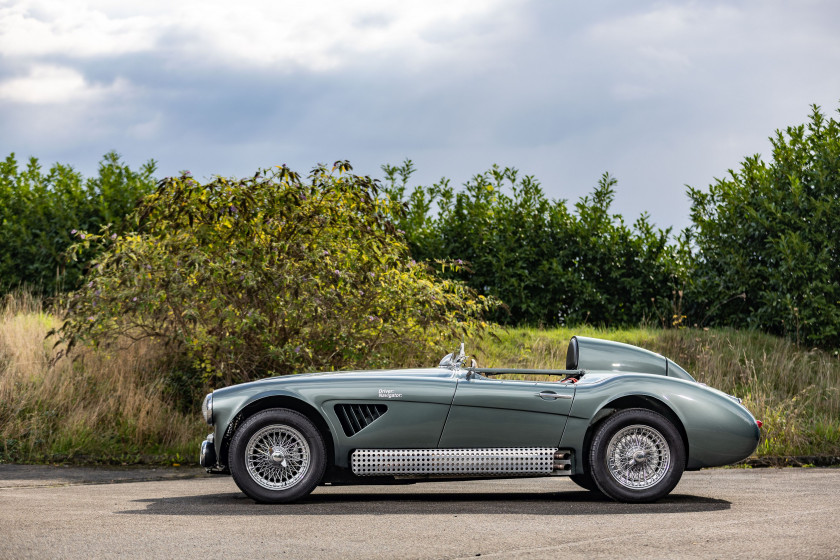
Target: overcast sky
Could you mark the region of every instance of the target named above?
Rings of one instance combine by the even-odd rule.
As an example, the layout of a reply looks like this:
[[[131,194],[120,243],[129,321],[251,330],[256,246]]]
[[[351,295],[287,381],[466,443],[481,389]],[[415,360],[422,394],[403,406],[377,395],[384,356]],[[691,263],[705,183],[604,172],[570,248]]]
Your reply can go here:
[[[659,227],[689,225],[689,205],[684,186],[705,187],[750,154],[769,155],[769,137],[775,129],[806,121],[813,102],[833,115],[840,105],[840,2],[833,0],[698,2],[663,1],[409,0],[241,0],[237,2],[208,0],[0,0],[0,158],[14,151],[19,160],[36,155],[46,166],[58,161],[92,175],[103,153],[114,149],[134,168],[154,157],[161,177],[189,169],[197,177],[248,175],[262,167],[285,163],[303,173],[319,162],[349,159],[358,173],[381,177],[380,164],[414,159],[418,183],[431,184],[444,175],[457,184],[497,163],[537,177],[550,197],[574,201],[591,191],[605,170],[619,179],[614,209],[630,221],[646,210]]]

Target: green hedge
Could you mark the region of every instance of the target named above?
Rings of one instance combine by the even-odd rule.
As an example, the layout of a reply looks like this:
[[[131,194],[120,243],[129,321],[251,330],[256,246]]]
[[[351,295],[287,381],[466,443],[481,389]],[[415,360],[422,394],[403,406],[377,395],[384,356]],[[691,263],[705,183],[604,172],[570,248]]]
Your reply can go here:
[[[767,163],[757,155],[744,159],[739,169],[706,190],[690,189],[695,255],[687,297],[692,307],[690,312],[704,324],[756,329],[786,336],[797,342],[828,348],[840,348],[840,121],[825,116],[815,105],[808,123],[778,131],[772,138],[772,159]]]
[[[503,323],[556,325],[569,324],[631,325],[643,322],[671,325],[682,320],[678,311],[685,256],[683,246],[670,240],[670,230],[656,229],[643,214],[631,227],[610,210],[615,194],[616,181],[605,173],[591,195],[579,200],[571,211],[564,200],[549,200],[536,180],[530,176],[520,177],[515,169],[495,167],[470,179],[458,193],[446,180],[429,187],[417,186],[409,191],[406,186],[415,168],[409,159],[400,166],[383,166],[386,175],[385,190],[392,200],[398,226],[405,231],[413,255],[419,260],[431,261],[441,259],[467,262],[467,267],[450,273],[485,295],[499,298],[508,308],[497,313],[495,319]]]
[[[30,158],[26,166],[20,167],[13,153],[0,163],[0,294],[24,286],[33,291],[49,295],[78,286],[84,272],[85,260],[69,263],[63,254],[74,241],[72,230],[99,232],[100,227],[110,223],[118,230],[139,199],[154,189],[155,161],[149,161],[138,171],[132,171],[115,152],[109,152],[101,160],[97,176],[86,179],[70,166],[56,163],[46,172],[36,158]]]
[[[507,324],[593,325],[727,326],[756,329],[786,336],[797,342],[829,348],[840,347],[840,173],[840,123],[814,107],[808,123],[778,131],[772,138],[772,157],[767,163],[757,155],[745,158],[739,169],[705,189],[690,188],[692,226],[678,236],[653,226],[645,213],[629,226],[622,216],[611,212],[617,181],[605,173],[591,194],[570,205],[564,200],[549,200],[534,177],[520,175],[515,169],[494,167],[456,189],[445,179],[431,186],[408,186],[415,168],[409,159],[399,166],[385,165],[384,198],[390,203],[389,217],[403,233],[414,259],[426,262],[445,261],[443,276],[466,282],[473,290],[504,302],[492,318]],[[80,253],[77,262],[67,262],[64,254],[72,242],[72,230],[96,233],[106,224],[119,233],[138,199],[154,190],[153,160],[134,173],[112,152],[104,156],[97,177],[85,179],[69,166],[56,164],[46,173],[34,158],[21,170],[12,154],[0,166],[0,293],[24,284],[46,294],[76,288],[93,253]]]

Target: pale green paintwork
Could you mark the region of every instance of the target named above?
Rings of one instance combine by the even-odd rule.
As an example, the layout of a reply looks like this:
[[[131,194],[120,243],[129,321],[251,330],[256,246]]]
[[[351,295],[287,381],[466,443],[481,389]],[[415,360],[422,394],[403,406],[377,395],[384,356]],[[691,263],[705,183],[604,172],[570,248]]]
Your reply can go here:
[[[664,378],[647,374],[619,374],[605,372],[587,374],[577,386],[576,396],[561,446],[579,449],[583,447],[585,434],[592,420],[598,412],[610,408],[610,403],[622,397],[644,397],[655,400],[670,409],[678,418],[686,432],[688,457],[687,468],[692,469],[730,464],[748,457],[756,448],[760,435],[756,422],[748,410],[724,393],[697,383],[668,377]]]
[[[647,373],[661,375],[667,375],[666,359],[660,355],[631,345],[599,339],[576,336],[579,352],[578,369],[590,371],[601,371],[624,372]]]
[[[734,463],[750,455],[757,445],[760,433],[751,414],[730,396],[681,377],[691,377],[660,355],[627,345],[579,337],[580,368],[599,366],[600,371],[587,371],[577,383],[509,381],[490,379],[463,369],[453,370],[440,368],[329,373],[278,377],[217,390],[214,394],[215,447],[221,463],[226,462],[220,453],[227,426],[242,409],[262,399],[293,398],[312,407],[328,426],[334,445],[335,466],[348,468],[350,452],[360,448],[562,447],[573,450],[573,472],[581,472],[586,433],[592,423],[614,408],[611,403],[622,397],[642,397],[667,408],[677,417],[687,437],[688,469]],[[340,403],[387,404],[388,412],[352,437],[346,437],[333,407]],[[573,398],[544,399],[538,395],[545,390]],[[642,373],[627,373],[633,368]]]
[[[443,448],[494,447],[558,447],[573,399],[555,399],[538,397],[539,392],[561,393],[573,397],[575,390],[574,384],[546,383],[489,379],[481,376],[473,376],[459,380],[458,387],[439,446]]]
[[[687,372],[672,361],[658,354],[632,345],[599,339],[575,336],[579,351],[578,369],[590,371],[600,371],[638,373],[646,373],[672,377],[693,381],[692,377]]]
[[[247,405],[261,399],[275,397],[291,397],[311,405],[327,423],[334,441],[337,466],[347,466],[350,449],[365,447],[388,448],[433,448],[437,446],[458,383],[451,371],[439,369],[361,372],[348,372],[277,377],[214,391],[215,441],[221,442],[228,423]],[[338,403],[383,404],[388,406],[387,421],[377,421],[351,438],[344,434],[333,407]],[[403,396],[397,398],[379,397],[379,390],[390,391]]]

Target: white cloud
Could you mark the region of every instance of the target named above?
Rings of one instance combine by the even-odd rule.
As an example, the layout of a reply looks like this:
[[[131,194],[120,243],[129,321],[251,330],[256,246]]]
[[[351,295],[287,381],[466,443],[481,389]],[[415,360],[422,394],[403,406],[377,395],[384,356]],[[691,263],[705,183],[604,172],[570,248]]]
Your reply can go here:
[[[267,67],[287,66],[318,70],[334,68],[356,57],[371,53],[395,53],[412,58],[422,58],[431,54],[445,55],[445,50],[431,38],[438,29],[458,25],[460,33],[469,34],[469,21],[482,18],[517,0],[485,0],[481,2],[446,0],[401,1],[379,0],[305,2],[297,0],[243,0],[239,2],[198,0],[127,2],[68,0],[13,0],[0,9],[0,50],[8,56],[37,57],[57,55],[81,58],[114,56],[160,49],[178,58],[186,54],[192,61],[212,66],[222,62],[228,65]],[[449,42],[459,40],[454,35]]]
[[[127,88],[124,81],[119,79],[107,86],[92,84],[88,83],[82,74],[70,68],[48,65],[39,65],[31,68],[27,76],[10,79],[0,84],[0,99],[13,102],[29,104],[55,104],[84,101],[92,101],[107,95],[122,92]]]
[[[313,70],[332,69],[356,57],[372,53],[397,53],[412,58],[421,58],[439,50],[438,46],[424,38],[425,34],[447,25],[458,24],[490,13],[503,2],[497,0],[486,2],[448,2],[440,0],[428,0],[421,2],[395,2],[388,0],[309,2],[270,2],[253,0],[232,4],[228,2],[200,9],[200,16],[184,20],[181,28],[196,39],[189,48],[195,54],[215,55],[228,62],[261,66],[293,65]],[[199,13],[199,9],[188,2],[179,5],[182,13]],[[469,33],[468,24],[461,31]]]
[[[6,57],[38,57],[48,55],[57,55],[73,57],[115,56],[154,48],[156,36],[156,22],[149,16],[112,17],[105,11],[92,8],[85,2],[74,0],[53,1],[49,0],[20,0],[4,3],[0,9],[0,50]]]

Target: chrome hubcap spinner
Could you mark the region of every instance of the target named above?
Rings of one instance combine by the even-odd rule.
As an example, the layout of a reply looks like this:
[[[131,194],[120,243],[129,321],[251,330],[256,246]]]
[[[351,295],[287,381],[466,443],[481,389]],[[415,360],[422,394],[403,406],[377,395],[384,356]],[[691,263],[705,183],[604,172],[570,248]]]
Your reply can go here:
[[[308,472],[311,459],[309,446],[303,435],[297,430],[287,425],[269,425],[259,430],[249,439],[245,451],[245,462],[250,477],[259,485],[270,490],[284,490],[295,486]]]
[[[632,425],[619,430],[610,440],[607,447],[607,468],[613,478],[624,487],[636,490],[646,489],[656,485],[662,480],[669,470],[671,458],[668,443],[660,432],[650,426],[642,425]]]

